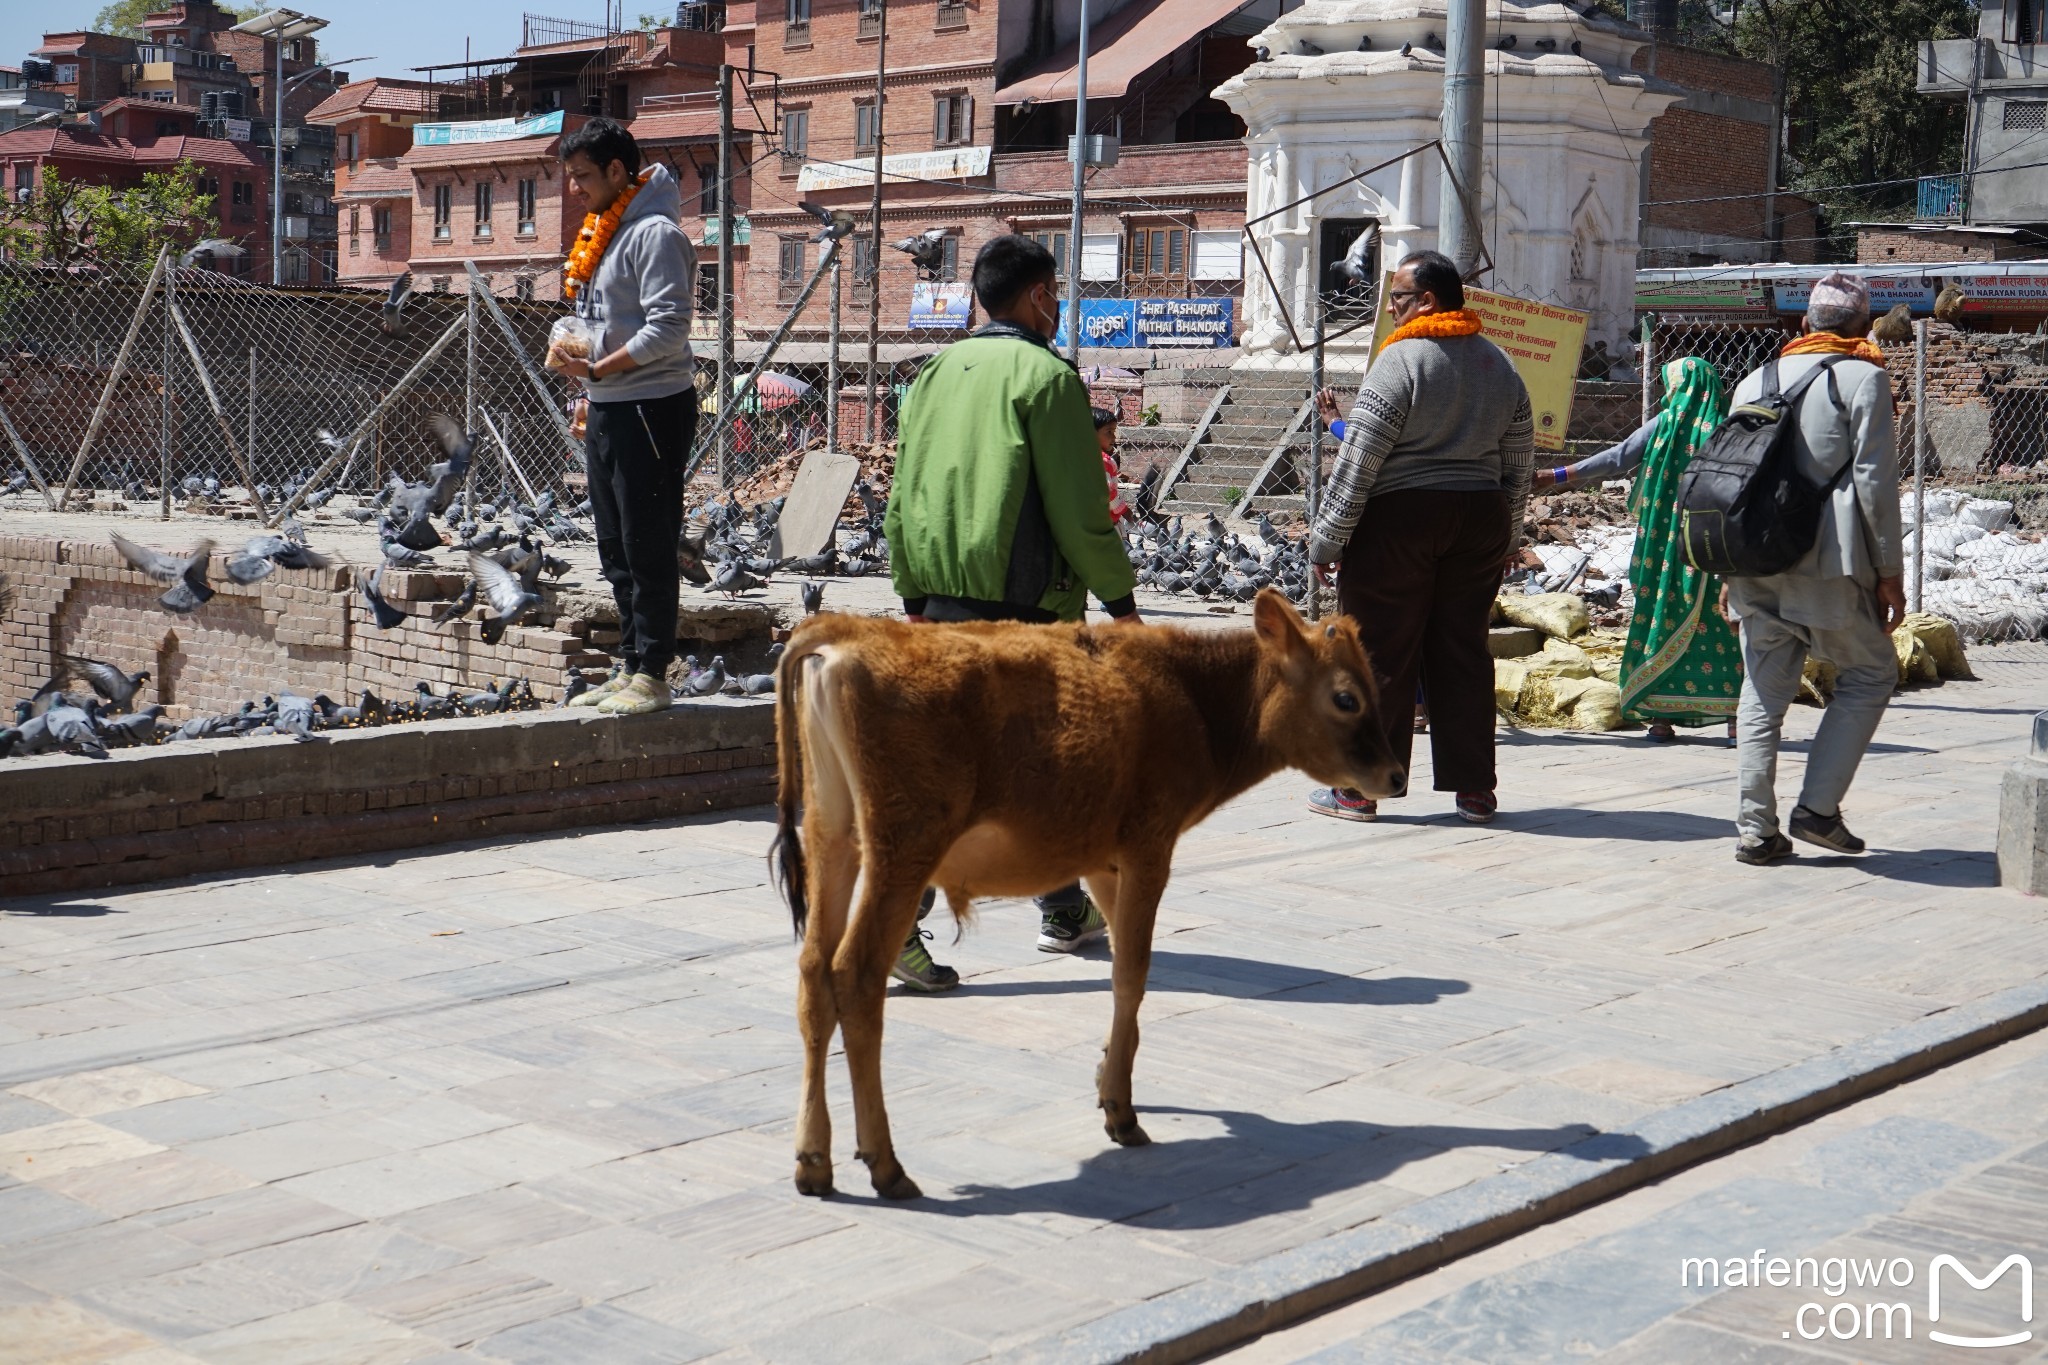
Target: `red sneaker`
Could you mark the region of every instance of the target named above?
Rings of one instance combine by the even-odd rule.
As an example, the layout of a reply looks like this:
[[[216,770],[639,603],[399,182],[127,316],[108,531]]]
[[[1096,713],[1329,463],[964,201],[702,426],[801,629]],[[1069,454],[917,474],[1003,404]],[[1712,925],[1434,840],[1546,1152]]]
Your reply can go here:
[[[1498,800],[1494,791],[1480,792],[1462,792],[1457,794],[1456,807],[1458,814],[1466,821],[1478,824],[1492,823],[1498,813]]]
[[[1320,788],[1313,791],[1308,801],[1309,810],[1336,818],[1362,822],[1376,821],[1378,804],[1374,800],[1357,795],[1344,789]]]

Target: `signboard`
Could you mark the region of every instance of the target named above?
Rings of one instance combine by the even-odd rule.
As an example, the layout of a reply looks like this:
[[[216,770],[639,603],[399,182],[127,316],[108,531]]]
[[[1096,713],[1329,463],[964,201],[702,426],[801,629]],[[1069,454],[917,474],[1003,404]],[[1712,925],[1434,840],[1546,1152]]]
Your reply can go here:
[[[1195,298],[1083,299],[1081,303],[1081,345],[1085,347],[1128,348],[1213,348],[1233,345],[1234,298]],[[1055,346],[1065,348],[1068,344],[1068,311],[1063,301]]]
[[[1962,290],[1964,295],[1963,310],[1965,314],[2048,312],[2048,274],[2033,275],[1956,275],[1947,277],[1947,282]]]
[[[992,148],[988,145],[886,155],[882,158],[884,183],[909,183],[921,180],[950,180],[982,176],[989,174]],[[874,177],[873,159],[804,163],[799,174],[797,188],[800,193],[853,186],[872,185]]]
[[[420,123],[413,128],[414,146],[441,146],[496,142],[538,136],[559,134],[563,130],[564,116],[561,110],[520,119],[501,119],[452,123]]]
[[[720,244],[721,218],[713,214],[705,220],[701,244],[705,246],[716,246]],[[734,245],[739,246],[748,245],[750,241],[751,229],[750,219],[744,214],[735,214],[733,219],[734,225]]]
[[[1770,307],[1766,287],[1757,280],[1638,282],[1635,288],[1635,308],[1640,311],[1699,313],[1724,312],[1768,312]]]
[[[964,330],[968,327],[971,308],[971,286],[965,282],[931,282],[921,281],[913,284],[908,326],[915,328]]]
[[[222,120],[227,140],[234,142],[249,142],[253,135],[252,121],[244,118],[228,118]]]
[[[1465,291],[1466,307],[1480,317],[1484,335],[1509,355],[1529,392],[1534,422],[1534,443],[1537,449],[1556,451],[1564,448],[1578,371],[1584,349],[1588,315],[1578,310],[1512,297],[1468,286]],[[1373,340],[1374,356],[1395,324],[1384,308],[1379,312]],[[1388,275],[1379,295],[1384,298],[1393,278]]]
[[[1866,277],[1863,282],[1870,291],[1873,316],[1885,314],[1898,304],[1905,304],[1917,315],[1931,314],[1936,294],[1936,280],[1921,277],[1895,278]],[[1777,312],[1803,314],[1808,308],[1813,280],[1775,281],[1771,288]]]

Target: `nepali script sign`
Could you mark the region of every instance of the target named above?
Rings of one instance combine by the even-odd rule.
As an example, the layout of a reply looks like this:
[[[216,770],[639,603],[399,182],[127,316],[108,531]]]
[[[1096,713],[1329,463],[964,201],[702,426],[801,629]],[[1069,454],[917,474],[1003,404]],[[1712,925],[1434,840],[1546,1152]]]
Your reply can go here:
[[[1465,290],[1466,306],[1480,317],[1484,334],[1510,356],[1529,393],[1534,421],[1534,444],[1539,450],[1563,450],[1589,316],[1582,311],[1496,293],[1468,286]],[[1395,324],[1382,308],[1374,331],[1374,356]],[[1380,295],[1384,299],[1392,277],[1388,274]]]
[[[413,145],[418,146],[444,146],[503,141],[558,134],[563,131],[564,117],[562,110],[520,119],[501,119],[452,123],[421,123],[413,128]]]
[[[989,174],[992,148],[988,145],[886,155],[882,159],[884,183],[908,183],[917,181],[966,179]],[[805,163],[800,170],[797,188],[800,193],[873,184],[875,163],[872,159]]]
[[[1081,299],[1081,345],[1096,348],[1213,348],[1233,345],[1234,299],[1228,298],[1185,298]],[[1063,300],[1055,342],[1056,347],[1067,347],[1068,310]]]

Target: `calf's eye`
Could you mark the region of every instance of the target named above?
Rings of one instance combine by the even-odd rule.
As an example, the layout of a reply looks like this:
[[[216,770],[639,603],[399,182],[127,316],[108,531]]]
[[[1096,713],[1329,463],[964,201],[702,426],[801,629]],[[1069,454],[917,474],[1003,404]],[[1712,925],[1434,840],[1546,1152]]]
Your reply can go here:
[[[1339,692],[1334,695],[1333,700],[1338,709],[1345,712],[1356,712],[1361,708],[1356,696],[1349,692]]]

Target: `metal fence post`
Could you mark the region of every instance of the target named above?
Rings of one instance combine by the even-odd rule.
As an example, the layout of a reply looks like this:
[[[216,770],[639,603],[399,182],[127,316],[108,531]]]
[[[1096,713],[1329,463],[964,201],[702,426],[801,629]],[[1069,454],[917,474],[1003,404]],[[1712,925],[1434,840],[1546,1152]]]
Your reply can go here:
[[[1638,360],[1640,371],[1641,393],[1641,422],[1646,426],[1656,415],[1655,385],[1654,329],[1655,323],[1654,315],[1645,315],[1641,325],[1641,344]]]
[[[247,438],[244,444],[252,470],[257,465],[257,347],[251,346],[249,353],[246,413]]]
[[[162,326],[161,347],[160,447],[159,454],[160,500],[160,520],[169,521],[171,510],[172,448],[173,401],[171,368],[173,356],[172,345],[173,323],[166,308]]]
[[[465,416],[464,432],[473,433],[479,429],[477,396],[478,290],[484,281],[471,261],[465,261],[467,285],[466,304]],[[475,462],[472,458],[466,473],[463,486],[465,515],[474,501]]]
[[[1913,527],[1914,545],[1909,609],[1919,613],[1923,608],[1925,511],[1924,483],[1928,441],[1927,420],[1926,374],[1929,321],[1923,318],[1915,322],[1914,359],[1914,476],[1913,480],[1914,498]]]
[[[1322,439],[1322,423],[1320,411],[1313,411],[1309,426],[1308,455],[1304,484],[1306,517],[1312,527],[1319,507]],[[1325,318],[1321,300],[1317,298],[1310,368],[1310,401],[1313,408],[1325,384]],[[1320,621],[1321,590],[1311,568],[1307,607],[1308,620]]]
[[[839,396],[843,381],[840,353],[842,311],[842,261],[840,253],[834,252],[832,258],[829,321],[826,428],[826,450],[836,453],[839,449]]]

